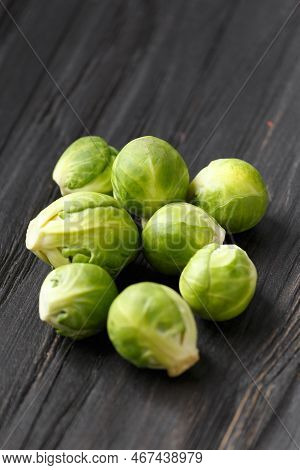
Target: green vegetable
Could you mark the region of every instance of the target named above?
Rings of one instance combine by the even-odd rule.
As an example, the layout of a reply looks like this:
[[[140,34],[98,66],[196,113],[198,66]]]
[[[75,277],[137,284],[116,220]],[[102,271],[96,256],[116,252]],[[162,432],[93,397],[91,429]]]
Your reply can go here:
[[[130,212],[140,217],[149,218],[159,208],[172,201],[185,200],[189,182],[189,176],[187,167],[184,161],[178,152],[168,143],[160,139],[153,137],[142,137],[128,143],[119,153],[113,165],[112,176],[112,181],[114,197]]]
[[[249,258],[245,251],[235,245],[227,245],[209,244],[197,252],[191,259],[181,274],[179,286],[181,294],[194,311],[198,312],[204,318],[210,320],[221,321],[228,320],[237,316],[245,310],[252,298],[255,292],[257,277],[256,269],[253,263]]]
[[[114,198],[104,194],[85,192],[78,192],[63,197],[55,201],[40,213],[29,225],[26,240],[26,246],[45,262],[55,267],[70,263],[89,263],[99,265],[114,275],[135,257],[139,246],[139,234],[135,224],[129,215]]]
[[[173,203],[160,208],[146,224],[143,231],[143,244],[146,257],[151,264],[159,271],[166,274],[178,274],[186,265],[191,257],[201,248],[205,245],[214,242],[223,243],[225,236],[225,231],[206,212],[199,208],[187,203]]]
[[[93,335],[105,328],[109,307],[118,294],[118,292],[114,282],[110,276],[105,270],[98,266],[89,264],[69,264],[58,268],[49,273],[44,282],[41,289],[39,303],[40,318],[52,326],[59,334],[76,339],[82,339]]]
[[[242,232],[256,225],[264,215],[268,205],[268,194],[266,186],[262,177],[258,171],[250,164],[241,160],[232,158],[230,159],[219,159],[211,162],[208,166],[201,170],[192,182],[189,189],[189,200],[194,204],[202,208],[212,216],[228,231],[232,233]]]
[[[138,367],[166,369],[170,377],[179,375],[198,361],[199,355],[196,344],[197,340],[197,332],[194,317],[187,303],[173,290],[168,287],[159,284],[147,282],[132,285],[124,290],[113,302],[109,311],[108,322],[108,334],[113,344],[120,355]]]
[[[104,193],[112,193],[111,177],[111,173],[113,162],[117,153],[116,149],[109,146],[104,139],[94,136],[87,136],[77,140],[67,148],[58,161],[53,173],[53,179],[59,185],[62,195],[80,191],[84,191]]]

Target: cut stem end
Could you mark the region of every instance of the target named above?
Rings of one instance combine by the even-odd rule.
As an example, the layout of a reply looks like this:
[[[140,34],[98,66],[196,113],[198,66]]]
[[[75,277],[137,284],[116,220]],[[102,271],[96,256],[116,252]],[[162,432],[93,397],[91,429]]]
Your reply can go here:
[[[167,370],[169,377],[176,377],[180,375],[195,364],[201,358],[197,349],[196,351],[189,355],[184,358],[172,366],[167,369]]]

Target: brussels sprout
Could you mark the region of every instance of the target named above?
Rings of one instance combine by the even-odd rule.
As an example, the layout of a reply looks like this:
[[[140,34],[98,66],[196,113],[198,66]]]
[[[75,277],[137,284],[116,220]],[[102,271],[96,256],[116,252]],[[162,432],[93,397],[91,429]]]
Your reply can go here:
[[[130,212],[137,216],[149,218],[158,209],[169,202],[181,200],[185,200],[189,182],[189,176],[187,167],[184,161],[178,152],[168,143],[160,139],[148,136],[139,138],[128,143],[120,152],[114,162],[112,173],[112,182],[114,197]]]
[[[108,334],[113,344],[120,355],[138,367],[166,369],[170,377],[179,375],[198,361],[199,355],[196,344],[197,340],[197,331],[195,321],[190,308],[180,295],[170,288],[156,283],[143,282],[128,287],[115,299],[110,308],[108,319]]]
[[[199,313],[201,317],[210,320],[221,321],[228,320],[237,316],[245,310],[252,298],[254,294],[256,286],[257,276],[256,268],[245,251],[235,245],[219,245],[214,243],[206,246],[198,251],[190,260],[181,275],[179,285],[180,291],[184,299],[186,300],[193,310]]]
[[[159,271],[166,274],[178,274],[186,265],[191,257],[201,248],[205,245],[214,242],[222,244],[225,237],[225,231],[218,225],[216,221],[203,210],[188,203],[173,203],[160,208],[146,224],[143,231],[143,244],[146,257],[150,263]]]
[[[190,185],[189,190],[188,199],[194,204],[202,208],[212,216],[228,231],[232,233],[242,232],[256,225],[261,219],[265,213],[268,203],[268,194],[266,186],[262,177],[258,171],[250,164],[239,159],[232,158],[230,159],[220,159],[213,161],[206,167],[200,171]]]
[[[139,243],[139,234],[135,224],[129,215],[114,198],[98,193],[82,192],[67,195],[55,201],[40,213],[29,225],[26,240],[26,246],[45,262],[55,267],[70,263],[89,263],[99,265],[114,275],[123,267],[135,257]]]
[[[102,138],[94,136],[87,136],[77,140],[67,148],[58,161],[53,173],[53,180],[59,185],[62,195],[80,191],[84,191],[104,193],[112,193],[111,176],[112,164],[118,152],[114,148],[109,146]]]
[[[110,276],[105,270],[98,266],[89,264],[69,264],[58,268],[49,273],[42,286],[40,293],[39,304],[40,318],[52,326],[59,334],[76,339],[81,339],[96,334],[100,331],[105,328],[108,312],[111,304],[118,294],[118,292],[114,282]]]

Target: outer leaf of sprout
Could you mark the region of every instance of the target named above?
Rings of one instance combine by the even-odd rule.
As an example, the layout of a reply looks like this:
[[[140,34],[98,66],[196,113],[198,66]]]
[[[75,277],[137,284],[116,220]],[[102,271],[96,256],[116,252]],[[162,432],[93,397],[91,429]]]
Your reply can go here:
[[[159,284],[144,282],[127,287],[114,301],[111,306],[108,319],[108,333],[111,340],[120,355],[138,367],[144,367],[166,369],[171,377],[179,375],[197,362],[199,355],[196,344],[197,338],[197,330],[193,315],[188,305],[174,290]]]

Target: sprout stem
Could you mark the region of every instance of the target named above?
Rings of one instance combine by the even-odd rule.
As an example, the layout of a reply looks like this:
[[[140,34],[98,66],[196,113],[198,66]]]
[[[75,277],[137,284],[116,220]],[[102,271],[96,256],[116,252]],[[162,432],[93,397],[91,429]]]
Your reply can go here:
[[[194,353],[187,356],[180,361],[175,364],[167,369],[168,375],[171,377],[175,377],[180,375],[195,364],[199,359],[200,358],[199,353],[197,350]]]

